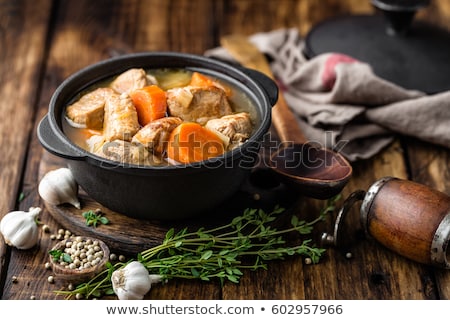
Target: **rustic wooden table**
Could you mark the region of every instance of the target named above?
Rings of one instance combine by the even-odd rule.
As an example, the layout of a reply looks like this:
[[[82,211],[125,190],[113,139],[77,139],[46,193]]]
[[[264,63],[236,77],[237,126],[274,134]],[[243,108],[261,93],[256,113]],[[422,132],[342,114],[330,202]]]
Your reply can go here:
[[[206,50],[218,46],[220,37],[232,33],[249,34],[286,27],[297,27],[303,35],[317,22],[339,13],[372,13],[373,9],[368,1],[282,0],[277,1],[243,0],[104,1],[0,0],[0,106],[2,113],[0,120],[0,142],[2,153],[0,160],[0,217],[14,209],[27,210],[32,206],[44,206],[37,192],[42,159],[47,155],[36,138],[36,125],[45,114],[52,94],[56,88],[67,76],[81,68],[106,58],[133,52],[153,50],[168,50],[201,54]],[[450,272],[418,264],[391,252],[374,241],[362,238],[351,250],[353,256],[350,260],[337,250],[329,249],[323,260],[318,265],[308,265],[299,257],[269,264],[269,269],[246,273],[239,285],[227,283],[222,287],[216,282],[176,281],[155,288],[147,295],[148,299],[448,299],[450,295]],[[354,175],[343,191],[343,197],[358,189],[366,190],[374,181],[385,176],[394,176],[413,180],[450,194],[450,150],[406,137],[399,137],[393,144],[372,159],[353,163]],[[64,299],[52,292],[60,287],[58,283],[50,284],[46,279],[51,273],[43,267],[47,257],[46,251],[54,244],[49,237],[42,234],[38,246],[30,250],[22,251],[11,249],[0,239],[0,298],[8,299]],[[450,6],[447,0],[435,1],[418,16],[450,30]],[[315,213],[324,202],[300,197],[298,210]],[[39,218],[54,231],[60,227],[46,209]],[[321,226],[321,232],[330,230],[332,221]]]

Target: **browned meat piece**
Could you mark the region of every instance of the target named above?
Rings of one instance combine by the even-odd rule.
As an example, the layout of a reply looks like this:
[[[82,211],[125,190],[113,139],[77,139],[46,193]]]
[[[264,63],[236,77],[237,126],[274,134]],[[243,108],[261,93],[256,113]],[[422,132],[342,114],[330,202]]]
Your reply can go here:
[[[114,94],[114,90],[107,88],[99,88],[84,95],[77,101],[66,108],[66,117],[71,121],[71,125],[79,127],[94,129],[100,129],[103,127],[104,113],[105,100],[108,95]]]
[[[182,118],[185,121],[192,121],[204,125],[208,120],[221,117],[232,113],[232,109],[227,98],[226,93],[222,89],[215,87],[197,87],[190,86],[186,87],[172,89],[167,91],[167,102],[170,115]]]
[[[98,154],[99,153],[101,148],[105,143],[106,142],[104,136],[102,135],[92,135],[91,137],[86,140],[86,144],[89,151],[92,153]]]
[[[151,166],[160,165],[162,164],[162,160],[158,157],[149,152],[143,145],[138,144],[134,144],[126,141],[120,140],[116,140],[104,143],[95,153],[100,156],[111,160],[126,164],[130,164]]]
[[[152,84],[156,84],[156,80],[146,74],[145,70],[140,68],[133,68],[124,72],[117,77],[110,85],[112,89],[119,93],[128,93],[134,90],[139,89]]]
[[[162,154],[166,148],[166,145],[169,138],[170,134],[178,125],[182,123],[182,119],[177,117],[165,117],[153,121],[149,123],[144,127],[139,130],[134,136],[132,140],[133,143],[139,143],[145,146],[150,150],[158,154]]]
[[[106,97],[104,121],[104,129],[103,133],[106,140],[111,141],[118,139],[127,141],[131,141],[134,134],[139,130],[140,126],[139,126],[137,113],[130,97],[126,94],[118,95],[120,94],[114,94]]]
[[[245,112],[224,116],[218,119],[214,119],[207,121],[206,128],[217,131],[228,137],[231,141],[228,147],[229,151],[247,140],[250,136],[252,132],[253,128],[252,122],[249,114]]]

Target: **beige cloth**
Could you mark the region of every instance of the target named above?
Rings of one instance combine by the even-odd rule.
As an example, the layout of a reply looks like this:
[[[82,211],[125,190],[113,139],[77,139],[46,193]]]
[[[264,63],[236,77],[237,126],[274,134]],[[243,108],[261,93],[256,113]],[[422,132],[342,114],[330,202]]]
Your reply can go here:
[[[318,142],[328,148],[332,148],[342,153],[351,161],[370,158],[393,141],[395,134],[410,136],[450,148],[450,91],[433,95],[426,95],[422,92],[404,89],[375,75],[369,65],[345,55],[334,53],[325,53],[307,61],[302,52],[303,41],[296,29],[281,29],[270,32],[255,34],[248,39],[267,55],[271,63],[271,68],[290,107],[299,117],[299,123],[310,141]],[[230,61],[234,61],[224,48],[219,47],[207,51],[204,55]]]

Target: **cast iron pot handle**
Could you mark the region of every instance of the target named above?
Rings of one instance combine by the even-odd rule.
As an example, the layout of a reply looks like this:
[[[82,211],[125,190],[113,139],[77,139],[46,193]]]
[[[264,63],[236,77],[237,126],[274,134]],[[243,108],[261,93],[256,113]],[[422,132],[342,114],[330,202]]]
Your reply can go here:
[[[75,160],[81,160],[86,157],[79,153],[76,149],[66,142],[63,141],[52,129],[49,121],[49,117],[47,113],[40,122],[37,129],[37,135],[39,140],[43,147],[51,153],[64,158]]]
[[[267,96],[272,107],[273,106],[275,105],[278,99],[278,87],[275,81],[270,78],[263,73],[253,69],[243,68],[241,68],[242,71],[254,80],[259,83],[265,92]]]

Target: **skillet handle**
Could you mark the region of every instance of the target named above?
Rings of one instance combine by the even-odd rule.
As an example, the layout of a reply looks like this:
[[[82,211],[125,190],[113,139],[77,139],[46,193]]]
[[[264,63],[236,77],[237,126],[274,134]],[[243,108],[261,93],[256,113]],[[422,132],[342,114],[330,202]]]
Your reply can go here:
[[[270,78],[263,73],[259,71],[253,69],[245,68],[240,68],[244,73],[260,84],[262,88],[265,92],[267,96],[272,107],[277,103],[279,90],[277,85],[275,81]]]
[[[59,135],[59,133],[54,131],[51,126],[48,113],[43,118],[38,125],[37,130],[37,135],[39,140],[41,144],[46,150],[55,155],[64,158],[74,160],[82,160],[86,157],[80,153],[77,149],[67,142],[64,141]]]

